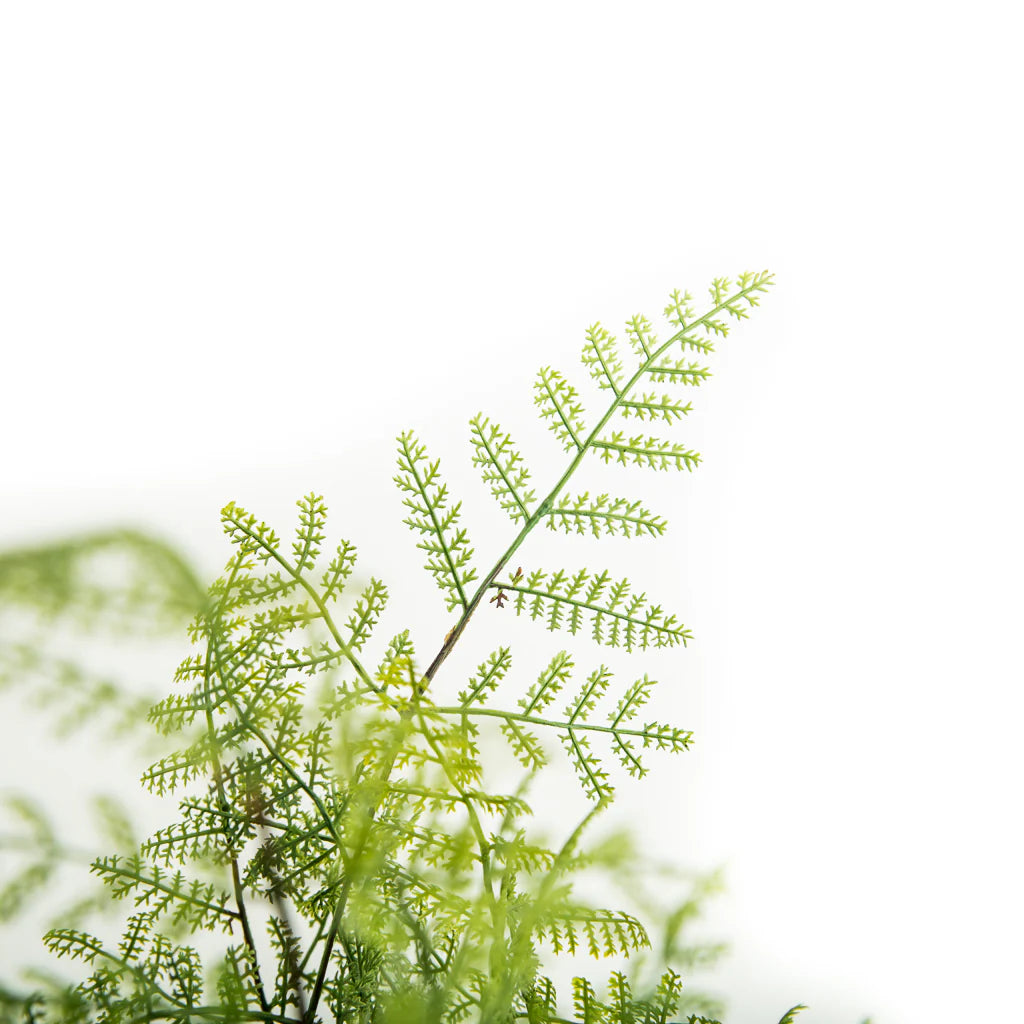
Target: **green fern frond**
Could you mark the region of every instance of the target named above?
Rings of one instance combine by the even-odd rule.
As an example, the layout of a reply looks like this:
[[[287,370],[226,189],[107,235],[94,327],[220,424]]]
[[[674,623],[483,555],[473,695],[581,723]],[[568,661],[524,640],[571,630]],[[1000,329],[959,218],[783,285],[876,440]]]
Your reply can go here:
[[[626,334],[631,346],[641,363],[651,358],[658,345],[658,340],[654,333],[651,323],[645,316],[635,315],[626,323]]]
[[[588,676],[584,684],[574,700],[566,707],[565,711],[570,726],[576,723],[577,719],[587,720],[597,703],[607,690],[611,679],[611,673],[603,664]]]
[[[491,424],[488,417],[478,414],[471,421],[471,440],[474,450],[472,462],[483,470],[482,476],[501,506],[509,515],[514,523],[528,520],[531,514],[530,506],[535,500],[535,492],[525,485],[531,476],[523,464],[522,456],[513,446],[510,434],[503,432],[498,424]]]
[[[696,317],[692,306],[693,298],[689,292],[681,292],[675,288],[670,294],[669,302],[664,309],[664,316],[674,325],[683,331]]]
[[[556,655],[523,697],[518,702],[525,715],[533,715],[541,713],[551,702],[569,679],[574,664],[568,652],[562,651]]]
[[[663,441],[653,436],[636,435],[628,438],[620,431],[615,431],[609,438],[595,440],[590,443],[598,452],[601,459],[606,463],[614,459],[621,465],[636,464],[662,470],[672,469],[692,471],[700,462],[700,455],[679,443]]]
[[[631,952],[650,947],[650,940],[644,927],[638,919],[628,913],[584,907],[565,907],[553,909],[549,918],[545,918],[539,930],[540,936],[554,947],[558,941],[568,953],[576,953],[584,942],[587,953],[596,958]]]
[[[323,497],[313,493],[298,500],[297,505],[300,510],[300,524],[293,547],[294,564],[296,571],[300,573],[311,569],[320,553],[320,547],[325,537],[324,531],[326,524],[327,510]]]
[[[399,435],[398,462],[400,473],[393,478],[400,490],[412,496],[403,499],[403,503],[413,513],[403,522],[424,536],[417,546],[429,554],[426,567],[446,596],[448,611],[460,606],[464,610],[469,607],[465,588],[477,575],[474,568],[465,568],[473,554],[464,529],[455,529],[460,513],[461,501],[448,509],[448,487],[439,481],[440,461],[427,462],[425,447],[417,441],[412,431]]]
[[[622,377],[623,371],[614,337],[599,324],[594,324],[586,329],[586,338],[582,355],[582,361],[600,388],[609,389],[618,397],[622,392]]]
[[[609,1024],[633,1024],[637,1017],[631,987],[625,975],[619,971],[615,971],[609,976],[608,993],[609,1000],[608,1013]]]
[[[573,1007],[579,1024],[603,1024],[606,1019],[605,1008],[597,999],[595,990],[592,985],[587,979],[575,976],[572,980],[573,996]]]
[[[321,580],[321,585],[323,589],[323,601],[328,602],[338,598],[343,590],[345,583],[351,574],[356,561],[356,548],[347,541],[342,541],[337,548],[335,556],[330,563]]]
[[[224,531],[233,544],[237,546],[243,554],[251,555],[264,563],[280,559],[280,543],[276,532],[265,523],[233,502],[229,502],[221,511],[221,520]]]
[[[709,369],[685,358],[675,359],[663,358],[644,367],[643,372],[649,374],[651,380],[656,383],[670,383],[696,387],[708,380],[712,375]]]
[[[479,665],[476,673],[470,682],[469,687],[458,694],[459,703],[464,706],[479,702],[489,693],[494,691],[511,666],[511,657],[510,648],[503,647],[489,655],[487,660]]]
[[[682,994],[682,978],[669,967],[661,976],[657,988],[651,1001],[654,1014],[651,1024],[668,1024],[669,1019],[676,1014]]]
[[[586,429],[582,421],[583,408],[575,388],[567,382],[560,372],[545,367],[540,370],[534,387],[536,392],[535,403],[539,408],[541,419],[550,421],[548,425],[566,451],[583,451]]]
[[[667,424],[681,419],[692,411],[692,403],[685,403],[666,394],[658,395],[653,392],[642,393],[636,400],[624,400],[619,403],[618,411],[626,418],[635,417],[641,421],[663,419]]]
[[[380,580],[372,579],[358,599],[354,610],[346,623],[349,633],[347,645],[352,651],[360,651],[369,637],[387,602],[388,594],[386,586]]]
[[[538,977],[531,987],[522,994],[528,1024],[550,1024],[557,1016],[557,996],[555,986],[549,977]]]
[[[180,871],[170,874],[157,864],[148,863],[138,856],[124,858],[115,856],[96,859],[91,869],[106,883],[117,900],[133,893],[136,906],[145,906],[154,917],[169,912],[174,923],[184,923],[193,928],[205,930],[228,926],[238,917],[238,913],[227,908],[229,893],[219,892],[213,883],[203,883],[196,879],[189,879]]]
[[[524,727],[520,721],[512,718],[505,718],[501,724],[501,730],[508,741],[511,751],[523,766],[533,771],[539,771],[547,762],[546,754],[540,742],[532,732]]]
[[[664,534],[667,524],[665,520],[642,507],[639,501],[632,502],[619,498],[611,499],[608,494],[601,494],[591,499],[588,491],[579,496],[563,495],[556,504],[546,512],[548,529],[556,530],[560,527],[567,533],[585,534],[589,531],[595,538],[602,535],[631,537],[644,535],[657,536]]]
[[[543,617],[549,630],[554,631],[564,627],[574,634],[581,629],[585,615],[592,623],[591,635],[596,642],[610,646],[623,646],[627,649],[684,645],[692,638],[691,632],[680,624],[674,614],[666,616],[659,605],[647,605],[645,593],[629,597],[630,583],[625,579],[613,583],[607,571],[595,575],[584,569],[572,575],[563,570],[553,571],[535,570],[521,583],[504,582],[491,584],[495,588],[515,593],[514,606],[517,614],[528,614],[534,619]]]
[[[75,929],[52,929],[44,935],[43,942],[50,952],[59,957],[70,957],[91,965],[98,957],[109,956],[101,940],[86,932]]]

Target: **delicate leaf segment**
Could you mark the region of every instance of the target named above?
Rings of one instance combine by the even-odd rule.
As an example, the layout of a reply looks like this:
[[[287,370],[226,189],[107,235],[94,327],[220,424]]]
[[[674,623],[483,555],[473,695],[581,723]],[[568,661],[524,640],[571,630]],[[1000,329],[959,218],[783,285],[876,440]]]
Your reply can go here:
[[[424,536],[417,546],[428,553],[429,557],[425,567],[434,577],[439,587],[446,592],[449,610],[461,606],[465,611],[469,604],[465,588],[476,576],[476,570],[466,567],[473,554],[464,529],[455,529],[460,515],[461,501],[449,508],[447,487],[439,479],[440,461],[428,462],[424,448],[410,431],[399,436],[398,463],[400,472],[394,479],[402,491],[410,495],[402,501],[412,514],[403,521]]]

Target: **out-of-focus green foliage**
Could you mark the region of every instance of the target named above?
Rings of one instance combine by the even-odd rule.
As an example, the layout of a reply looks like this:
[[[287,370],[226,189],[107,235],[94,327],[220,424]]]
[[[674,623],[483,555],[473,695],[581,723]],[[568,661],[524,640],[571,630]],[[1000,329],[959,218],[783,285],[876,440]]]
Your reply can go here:
[[[653,384],[699,386],[710,374],[699,362],[771,285],[771,274],[715,280],[709,310],[698,316],[688,295],[673,293],[666,313],[675,331],[661,342],[643,316],[627,321],[631,360],[600,324],[587,329],[582,359],[606,404],[589,419],[576,388],[557,370],[541,369],[535,403],[569,456],[562,474],[538,501],[530,473],[511,436],[481,413],[471,420],[473,463],[519,532],[497,559],[480,564],[439,465],[410,430],[399,436],[397,486],[426,567],[457,619],[425,668],[406,629],[381,644],[375,630],[390,596],[381,580],[355,581],[355,545],[328,541],[327,508],[315,493],[300,500],[298,528],[289,540],[234,503],[221,512],[232,553],[221,576],[205,591],[180,555],[139,533],[113,532],[0,556],[0,603],[30,635],[4,647],[3,681],[44,694],[60,720],[86,720],[105,708],[120,726],[137,721],[140,694],[46,651],[52,625],[158,635],[188,620],[193,650],[179,665],[172,694],[146,702],[148,723],[168,744],[141,777],[148,791],[177,799],[177,815],[139,844],[109,804],[106,813],[115,852],[91,858],[91,871],[127,910],[119,937],[107,937],[77,914],[46,933],[48,950],[79,965],[76,981],[14,977],[0,993],[0,1021],[139,1023],[146,1021],[400,1022],[527,1021],[531,1024],[695,1024],[721,1012],[718,1003],[684,987],[684,975],[721,955],[719,945],[693,943],[684,934],[717,880],[681,883],[676,905],[644,887],[649,869],[625,836],[585,842],[593,822],[614,799],[614,760],[637,778],[647,773],[649,751],[686,751],[691,733],[642,715],[657,686],[646,674],[620,684],[609,669],[557,650],[535,678],[524,679],[508,646],[496,646],[453,700],[442,700],[433,681],[483,603],[541,620],[550,631],[587,632],[599,643],[628,650],[685,644],[691,635],[672,613],[604,570],[512,569],[517,552],[537,525],[598,537],[659,536],[666,521],[634,500],[566,491],[588,454],[607,462],[693,470],[700,456],[678,441],[616,429],[619,418],[676,423],[691,410],[671,391],[646,390]],[[0,892],[0,913],[12,914],[48,885],[59,865],[79,857],[29,801],[10,803],[23,825],[4,844],[27,855],[20,874]],[[531,828],[531,799],[540,798],[552,746],[545,737],[559,740],[592,809],[553,843]],[[581,976],[559,993],[547,967],[559,952],[628,959],[599,985]],[[501,735],[522,769],[514,787],[493,784],[487,743]],[[625,888],[624,907],[598,907],[576,894],[595,872]]]

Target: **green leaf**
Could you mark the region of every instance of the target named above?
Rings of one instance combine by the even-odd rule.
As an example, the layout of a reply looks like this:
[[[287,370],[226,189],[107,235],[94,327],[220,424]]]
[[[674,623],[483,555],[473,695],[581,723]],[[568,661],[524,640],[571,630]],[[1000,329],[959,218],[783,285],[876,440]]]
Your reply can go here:
[[[517,702],[527,716],[541,713],[550,703],[569,679],[574,664],[568,652],[562,651],[556,655],[523,697]]]
[[[569,384],[559,372],[544,366],[539,372],[535,386],[535,404],[539,407],[541,418],[546,421],[566,451],[583,451],[586,428],[582,422],[583,410],[576,389]]]
[[[183,923],[198,929],[212,929],[218,926],[225,926],[239,915],[226,907],[229,896],[226,892],[218,892],[215,885],[203,883],[195,879],[187,879],[181,871],[171,874],[156,864],[149,864],[137,856],[125,858],[115,856],[97,859],[92,866],[92,871],[103,879],[117,900],[134,893],[136,906],[143,905],[154,915],[170,913],[175,923]]]
[[[635,417],[641,421],[661,419],[668,423],[678,420],[692,411],[692,403],[685,403],[668,395],[663,394],[659,396],[653,392],[642,393],[638,400],[622,400],[619,404],[618,410],[624,418]]]
[[[371,634],[387,602],[388,596],[387,587],[381,581],[371,578],[369,585],[365,588],[357,602],[353,611],[346,623],[350,633],[347,645],[352,651],[359,651]]]
[[[611,389],[617,397],[622,393],[622,376],[623,372],[614,337],[599,324],[595,323],[586,329],[586,340],[581,359],[600,388]]]
[[[475,569],[466,567],[473,554],[464,529],[455,528],[460,515],[461,501],[449,508],[447,486],[439,481],[440,461],[427,462],[425,447],[416,440],[411,431],[399,435],[398,462],[400,473],[393,478],[401,491],[411,495],[402,501],[412,514],[403,521],[424,536],[416,546],[428,553],[426,567],[446,596],[448,611],[460,606],[465,610],[469,603],[465,588],[477,575]]]
[[[463,707],[482,701],[489,692],[493,692],[510,667],[511,663],[510,648],[503,647],[491,654],[487,660],[478,666],[477,672],[471,680],[468,688],[459,693],[458,700]]]
[[[522,457],[513,446],[510,434],[503,432],[497,424],[491,424],[487,417],[479,413],[471,421],[471,441],[474,448],[473,465],[483,468],[483,480],[489,484],[495,497],[514,523],[530,519],[530,505],[535,499],[535,492],[526,486],[530,474],[522,463]]]
[[[546,512],[548,529],[556,530],[560,527],[567,533],[602,535],[631,537],[644,535],[658,536],[663,534],[667,525],[665,520],[642,507],[639,501],[631,502],[621,498],[612,499],[605,493],[591,499],[588,491],[579,496],[562,495],[557,505]]]
[[[493,587],[515,593],[514,606],[517,614],[528,614],[534,619],[544,617],[549,631],[564,628],[574,634],[581,629],[585,617],[592,622],[591,635],[596,642],[610,646],[623,646],[627,649],[672,646],[681,643],[685,646],[693,634],[678,622],[675,615],[665,615],[660,606],[647,604],[645,594],[630,596],[629,580],[613,582],[606,571],[593,576],[587,569],[570,575],[564,570],[549,571],[535,570],[521,583],[493,583]]]
[[[297,505],[300,510],[300,523],[296,539],[293,545],[293,552],[296,572],[300,573],[311,569],[320,552],[320,546],[323,542],[326,523],[327,509],[322,496],[312,493],[298,500]]]
[[[712,376],[709,369],[685,358],[676,359],[664,358],[644,367],[644,372],[650,375],[651,380],[657,383],[674,383],[686,386],[699,386]]]
[[[636,435],[628,438],[621,432],[612,432],[611,438],[592,441],[592,446],[597,449],[602,460],[607,463],[613,458],[622,465],[635,464],[663,470],[672,469],[692,471],[700,462],[700,455],[679,443],[663,441],[651,436]]]

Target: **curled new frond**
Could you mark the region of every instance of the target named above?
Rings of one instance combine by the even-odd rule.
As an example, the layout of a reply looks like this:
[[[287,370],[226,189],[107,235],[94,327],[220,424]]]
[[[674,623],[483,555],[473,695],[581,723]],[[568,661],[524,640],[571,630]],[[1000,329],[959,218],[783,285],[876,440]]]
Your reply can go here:
[[[398,459],[399,473],[394,479],[400,490],[410,496],[403,499],[403,503],[412,513],[403,521],[423,536],[416,546],[428,553],[428,560],[425,566],[445,593],[448,611],[460,606],[464,610],[468,608],[467,586],[477,575],[475,569],[466,567],[473,554],[465,530],[456,528],[460,513],[461,501],[450,507],[447,486],[439,481],[440,461],[427,461],[425,448],[410,431],[399,436]]]
[[[655,515],[641,506],[639,501],[631,502],[620,498],[612,499],[605,493],[591,499],[588,491],[575,498],[566,494],[546,514],[549,529],[582,534],[591,533],[595,538],[603,535],[631,537],[645,535],[658,536],[664,533],[667,524],[663,518]]]
[[[583,451],[586,429],[582,421],[583,411],[576,389],[568,383],[560,372],[544,367],[539,372],[535,386],[535,404],[539,407],[541,419],[548,421],[548,425],[566,451]]]
[[[674,614],[666,615],[659,605],[648,605],[645,594],[630,595],[631,586],[628,580],[613,581],[607,572],[593,574],[586,570],[575,572],[534,570],[524,581],[493,583],[493,587],[513,593],[516,613],[544,619],[549,630],[567,629],[574,634],[582,628],[585,618],[592,623],[591,635],[596,642],[611,646],[623,646],[627,649],[684,645],[693,636],[677,619]]]
[[[518,451],[514,448],[510,434],[503,432],[497,424],[491,424],[486,416],[479,414],[471,420],[471,440],[474,449],[473,464],[482,468],[484,481],[489,484],[495,497],[514,522],[525,521],[530,518],[530,507],[535,499],[535,492],[526,486],[530,476]]]

